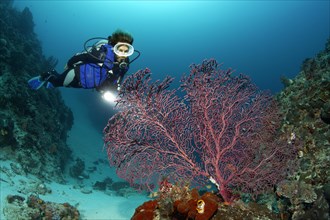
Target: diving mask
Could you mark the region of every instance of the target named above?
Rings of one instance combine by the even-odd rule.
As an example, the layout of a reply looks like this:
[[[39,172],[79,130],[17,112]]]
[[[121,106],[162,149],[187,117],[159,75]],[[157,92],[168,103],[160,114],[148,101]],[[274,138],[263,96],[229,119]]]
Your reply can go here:
[[[122,42],[118,42],[114,47],[113,50],[116,55],[120,57],[127,57],[131,56],[134,52],[134,47],[131,45],[127,43]]]

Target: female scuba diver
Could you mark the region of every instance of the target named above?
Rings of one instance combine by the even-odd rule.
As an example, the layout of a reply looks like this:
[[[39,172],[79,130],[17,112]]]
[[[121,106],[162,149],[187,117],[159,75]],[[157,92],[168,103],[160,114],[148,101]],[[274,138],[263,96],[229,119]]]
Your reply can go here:
[[[86,48],[86,43],[92,40],[101,38],[92,38],[85,42],[84,46],[85,50],[83,53],[79,53],[70,58],[66,65],[65,70],[62,74],[59,74],[54,70],[47,72],[32,78],[28,82],[29,86],[34,90],[37,90],[45,85],[46,88],[63,87],[67,87],[91,89],[95,88],[99,92],[103,93],[108,90],[120,89],[120,84],[124,76],[129,68],[129,64],[136,60],[140,56],[140,52],[134,49],[132,45],[133,41],[133,37],[128,33],[118,30],[117,30],[106,40],[99,41],[98,43],[94,44],[92,48]],[[139,54],[131,61],[129,61],[129,57],[135,52]]]

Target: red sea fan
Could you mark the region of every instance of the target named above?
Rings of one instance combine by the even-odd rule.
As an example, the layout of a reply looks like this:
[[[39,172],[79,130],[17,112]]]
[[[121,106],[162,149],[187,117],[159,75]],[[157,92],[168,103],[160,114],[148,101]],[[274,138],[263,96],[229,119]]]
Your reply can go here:
[[[111,118],[104,131],[107,150],[110,164],[116,167],[118,175],[133,184],[148,188],[163,176],[175,181],[182,179],[191,181],[197,184],[201,184],[208,180],[216,184],[224,200],[228,202],[232,201],[235,197],[232,193],[233,189],[257,195],[284,178],[292,167],[290,163],[296,156],[293,146],[288,146],[287,141],[277,137],[277,126],[280,122],[275,103],[270,94],[259,91],[249,78],[243,75],[232,76],[232,70],[221,70],[216,60],[206,60],[200,65],[192,65],[190,74],[182,79],[182,88],[186,95],[183,99],[176,95],[177,90],[168,90],[172,78],[167,78],[162,82],[150,82],[150,70],[139,71],[127,79],[123,84],[118,104],[121,111]]]

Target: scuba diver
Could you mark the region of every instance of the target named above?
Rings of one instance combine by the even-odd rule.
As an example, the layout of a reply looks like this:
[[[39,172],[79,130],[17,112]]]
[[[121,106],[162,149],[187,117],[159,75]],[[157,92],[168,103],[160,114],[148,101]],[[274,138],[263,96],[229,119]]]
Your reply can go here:
[[[59,74],[54,70],[40,74],[42,75],[31,78],[28,83],[32,90],[37,90],[45,85],[46,88],[63,87],[81,88],[90,89],[95,89],[100,92],[103,93],[109,90],[120,90],[120,84],[129,68],[129,64],[136,60],[140,56],[140,52],[134,49],[132,45],[133,41],[133,38],[130,34],[120,30],[116,30],[107,40],[103,39],[95,44],[90,48],[86,49],[86,43],[92,40],[101,38],[93,38],[86,41],[84,45],[85,51],[77,54],[70,58],[65,67],[65,71],[61,74]],[[135,52],[139,54],[131,61],[129,61],[129,57]]]

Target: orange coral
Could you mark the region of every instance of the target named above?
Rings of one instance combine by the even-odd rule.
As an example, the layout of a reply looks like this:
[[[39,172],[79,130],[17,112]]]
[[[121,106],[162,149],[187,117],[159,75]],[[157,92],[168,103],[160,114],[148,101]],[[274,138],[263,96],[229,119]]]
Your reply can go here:
[[[171,190],[162,193],[158,200],[151,200],[143,204],[136,209],[134,214],[131,220],[151,220],[158,216],[159,218],[182,219],[209,220],[214,216],[218,209],[218,204],[220,200],[217,196],[212,193],[207,192],[200,196],[198,190],[196,189],[189,190],[189,188],[185,186],[181,187],[171,185]]]
[[[154,212],[150,210],[146,210],[142,211],[138,213],[134,214],[134,215],[131,220],[153,220],[154,218]]]
[[[195,211],[197,206],[197,201],[195,199],[191,199],[187,201],[182,200],[178,200],[177,202],[177,206],[175,207],[177,212],[181,214],[191,216],[194,212],[192,211]]]
[[[190,219],[201,220],[205,220],[209,219],[215,214],[218,209],[218,204],[219,200],[218,197],[213,194],[209,192],[208,192],[204,194],[200,197],[197,190],[193,189],[192,191],[191,189],[191,199],[187,200],[179,200],[175,201],[173,205],[175,210],[178,214],[186,216],[186,218]],[[199,209],[201,204],[203,204],[203,210]],[[198,211],[202,211],[199,214]]]
[[[191,193],[191,198],[194,199],[196,199],[197,200],[200,196],[197,189],[195,188],[191,190],[190,195]]]
[[[131,220],[153,220],[155,215],[155,211],[158,207],[158,202],[155,200],[151,200],[144,203],[136,209],[134,214]]]
[[[202,201],[204,201],[204,212],[202,213],[197,213],[195,219],[196,220],[204,220],[209,219],[217,212],[218,208],[218,197],[213,194],[209,192],[206,192],[201,198]]]

